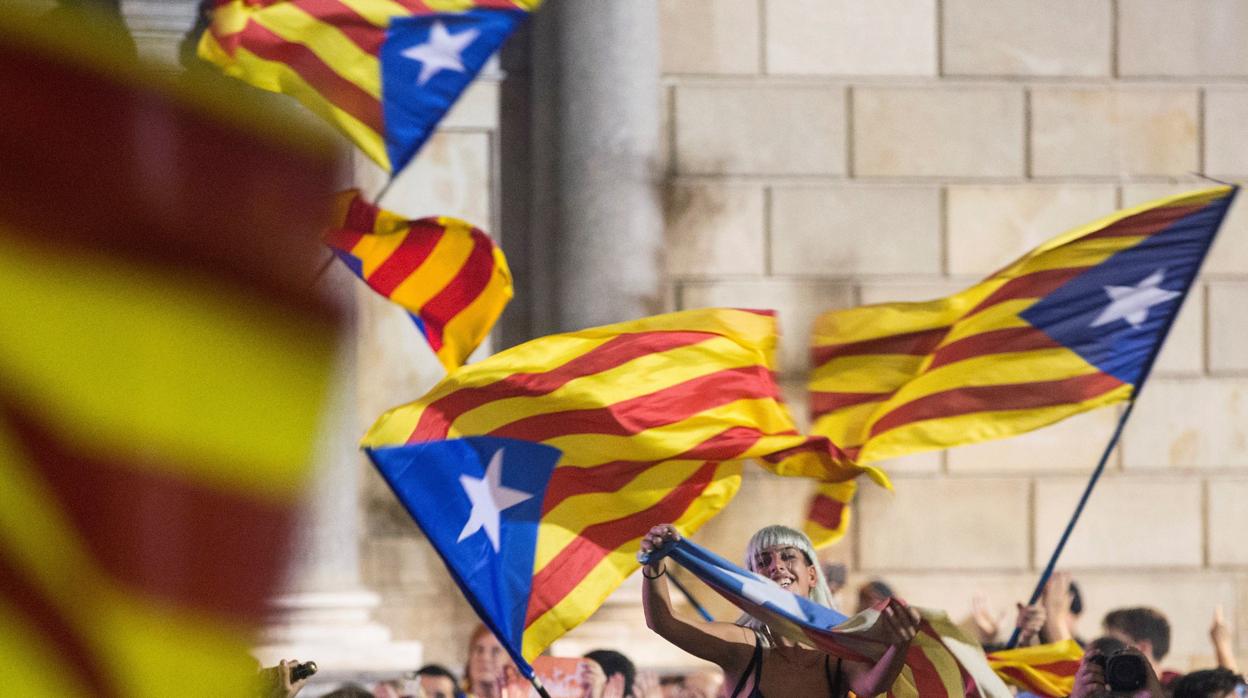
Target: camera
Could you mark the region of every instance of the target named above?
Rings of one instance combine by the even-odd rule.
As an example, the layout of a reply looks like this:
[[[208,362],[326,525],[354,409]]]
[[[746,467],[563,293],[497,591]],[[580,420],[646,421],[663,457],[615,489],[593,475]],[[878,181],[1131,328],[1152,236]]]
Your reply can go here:
[[[1099,655],[1090,657],[1088,661],[1097,663],[1102,666],[1108,688],[1114,692],[1134,691],[1144,687],[1147,682],[1148,668],[1145,664],[1146,660],[1141,655],[1120,651],[1109,656]]]

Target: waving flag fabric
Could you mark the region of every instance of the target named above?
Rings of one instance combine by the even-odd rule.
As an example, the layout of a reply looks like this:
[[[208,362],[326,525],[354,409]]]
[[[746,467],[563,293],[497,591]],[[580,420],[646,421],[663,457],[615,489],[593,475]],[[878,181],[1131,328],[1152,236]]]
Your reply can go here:
[[[875,663],[887,648],[882,622],[878,622],[884,605],[864,611],[850,618],[786,590],[764,576],[743,569],[685,538],[653,553],[676,561],[739,608],[766,623],[773,632],[794,642],[814,647],[833,655],[856,661]],[[921,617],[920,632],[912,642],[906,656],[905,667],[887,695],[897,698],[947,698],[955,696],[1009,697],[1011,692],[990,669],[980,648],[952,624],[943,612],[919,608]],[[885,604],[897,604],[896,599],[889,599]]]
[[[813,334],[811,400],[813,431],[833,439],[862,464],[911,453],[1010,436],[1043,426],[1080,412],[1130,398],[1143,382],[1237,190],[1219,187],[1160,200],[1122,212],[1049,241],[979,284],[948,298],[922,303],[883,304],[827,313],[817,320]]]
[[[532,572],[545,493],[560,453],[556,448],[524,441],[486,437],[459,439],[368,450],[370,458],[436,550],[466,598],[503,645],[526,677],[532,679],[533,671],[521,650],[533,579]]]
[[[728,502],[739,488],[740,464],[731,461],[755,457],[775,473],[844,481],[864,472],[882,484],[888,483],[882,471],[843,464],[843,454],[825,438],[801,436],[782,402],[772,372],[776,336],[775,319],[769,311],[710,309],[681,312],[536,339],[454,372],[417,402],[389,410],[373,425],[363,443],[372,448],[481,434],[545,443],[564,452],[546,492],[533,571],[533,593],[527,613],[522,654],[531,659],[556,638],[588,617],[637,565],[635,558],[643,534],[655,523],[669,520],[690,534]]]
[[[60,37],[74,43],[64,51],[7,27],[0,17],[0,93],[6,96],[4,127],[0,133],[0,398],[0,692],[10,696],[148,697],[246,695],[254,692],[255,662],[247,653],[270,598],[285,575],[285,561],[333,361],[338,319],[309,292],[336,169],[327,145],[296,129],[298,145],[273,143],[243,117],[205,114],[173,95],[183,92],[91,51],[84,31]],[[220,104],[222,95],[206,91],[201,102]],[[160,133],[161,149],[150,148],[152,133]]]
[[[406,308],[447,371],[457,369],[482,342],[513,295],[512,279],[504,255],[485,233],[460,220],[448,217],[407,220],[367,202],[356,189],[338,195],[336,220],[325,241],[356,275],[367,282],[375,291]]]
[[[335,126],[384,169],[397,173],[409,162],[465,88],[516,27],[542,0],[216,0],[212,23],[199,44],[199,55],[231,75],[259,88],[290,95]]]
[[[1005,681],[1035,695],[1058,698],[1070,695],[1073,689],[1076,674],[1084,653],[1082,648],[1073,640],[1066,640],[1061,642],[999,651],[988,654],[987,658],[990,666]]]
[[[829,482],[819,483],[809,502],[803,530],[817,549],[834,544],[842,539],[848,530],[851,519],[851,503],[857,488],[857,481],[852,480],[841,482]]]

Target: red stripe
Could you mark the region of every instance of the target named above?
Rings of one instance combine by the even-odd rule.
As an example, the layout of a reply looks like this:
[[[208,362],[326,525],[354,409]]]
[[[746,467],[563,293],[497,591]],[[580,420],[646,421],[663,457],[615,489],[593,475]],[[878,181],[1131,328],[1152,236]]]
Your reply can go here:
[[[1030,326],[992,330],[963,338],[942,347],[936,351],[926,371],[931,371],[942,366],[985,355],[1020,352],[1033,350],[1059,348],[1063,346],[1040,330]]]
[[[915,685],[917,695],[926,698],[935,698],[949,695],[936,667],[917,643],[913,643],[908,647],[905,663],[911,670]],[[939,635],[934,632],[925,620],[920,627],[920,631],[940,643]]]
[[[254,625],[267,608],[268,597],[282,579],[293,515],[293,511],[184,479],[158,467],[136,466],[97,454],[80,453],[56,438],[51,431],[10,407],[5,410],[16,436],[98,565],[131,591],[162,603],[218,615],[245,626]],[[135,454],[144,452],[136,445]]]
[[[351,8],[336,0],[297,0],[294,4],[318,20],[334,27],[364,52],[377,57],[386,35],[386,28],[374,25]]]
[[[41,588],[24,574],[21,563],[14,559],[8,548],[0,547],[0,595],[14,610],[25,618],[24,627],[44,640],[60,661],[55,669],[70,674],[72,679],[90,689],[89,695],[107,697],[123,695],[120,688],[114,683],[102,660],[93,650],[88,639],[84,637]],[[80,589],[89,585],[91,580],[81,579],[76,581]],[[10,690],[21,687],[10,686]]]
[[[345,229],[328,230],[325,235],[325,243],[330,247],[348,254],[355,255],[352,251],[357,244],[364,238],[364,234]]]
[[[808,520],[828,530],[839,530],[843,523],[846,504],[825,495],[817,493],[813,498],[807,516]]]
[[[1047,295],[1089,269],[1091,267],[1071,267],[1038,271],[1014,278],[1004,284],[963,317],[968,318],[992,306],[1008,301],[1023,298],[1037,298]]]
[[[532,591],[525,622],[526,628],[561,601],[583,581],[602,559],[625,544],[640,538],[645,531],[656,522],[677,521],[712,482],[718,463],[708,462],[687,479],[668,493],[652,507],[621,518],[587,527],[534,575],[531,587]]]
[[[800,453],[816,452],[826,454],[830,460],[841,463],[848,463],[852,461],[846,452],[826,437],[818,436],[808,436],[800,445],[772,452],[761,456],[763,460],[773,464],[778,464],[787,459]],[[797,435],[797,431],[792,431],[785,434]]]
[[[1205,208],[1211,204],[1199,204],[1195,205],[1163,207],[1150,209],[1118,221],[1102,229],[1079,238],[1080,241],[1103,238],[1149,236],[1163,232],[1171,225],[1181,218]]]
[[[1058,677],[1073,678],[1081,664],[1081,660],[1066,659],[1047,663],[1031,665],[1031,668],[1037,671],[1051,674]]]
[[[893,391],[877,393],[839,392],[810,391],[810,412],[814,418],[833,411],[866,403],[879,402],[886,400],[892,395]]]
[[[591,434],[621,436],[632,436],[650,429],[680,422],[708,410],[742,400],[766,398],[779,399],[768,367],[753,365],[718,371],[649,393],[601,407],[542,414],[518,419],[490,432],[493,436],[539,442],[570,434]]]
[[[480,230],[473,228],[470,233],[474,244],[468,257],[461,268],[444,288],[426,302],[421,310],[420,315],[425,327],[425,334],[434,351],[439,351],[444,343],[443,335],[445,328],[453,318],[470,305],[487,287],[495,271],[493,255],[494,245],[490,238]]]
[[[426,260],[443,236],[449,233],[432,218],[412,221],[406,233],[393,233],[407,236],[398,246],[368,277],[368,284],[382,295],[389,297],[399,285],[410,278]],[[408,309],[414,311],[418,309]]]
[[[590,351],[548,371],[515,373],[494,383],[482,387],[458,389],[429,404],[422,412],[417,426],[407,442],[424,441],[445,438],[450,425],[462,414],[495,400],[517,397],[537,397],[554,391],[573,379],[598,373],[614,368],[641,357],[703,342],[720,336],[709,332],[673,331],[657,331],[623,334],[614,337]]]
[[[381,209],[367,201],[363,196],[357,193],[349,202],[342,224],[343,228],[364,233],[377,233],[377,222],[380,215]]]
[[[1077,403],[1094,397],[1124,385],[1120,380],[1108,374],[1097,373],[1058,380],[952,389],[918,398],[893,410],[873,424],[870,431],[872,437],[913,422],[950,417],[986,411],[1023,410]]]
[[[874,339],[842,344],[818,346],[812,348],[812,365],[820,366],[835,358],[846,356],[883,354],[923,356],[929,353],[937,347],[947,334],[948,326],[908,333],[891,335]]]
[[[1024,669],[1014,666],[997,667],[993,670],[999,675],[1003,675],[1012,679],[1019,685],[1026,688],[1030,692],[1042,696],[1051,696],[1051,698],[1061,698],[1047,693],[1040,684],[1036,682],[1035,677],[1027,673]]]
[[[254,21],[249,20],[243,29],[231,37],[219,37],[220,42],[234,42],[263,59],[287,65],[302,78],[325,99],[379,134],[384,134],[384,121],[380,102],[357,85],[339,74],[306,46],[288,41]]]
[[[543,503],[543,516],[570,497],[584,494],[614,492],[631,482],[645,470],[662,462],[681,460],[723,461],[735,459],[756,443],[763,435],[757,429],[741,426],[733,426],[681,453],[659,461],[634,461],[620,460],[589,467],[564,466],[554,469]]]

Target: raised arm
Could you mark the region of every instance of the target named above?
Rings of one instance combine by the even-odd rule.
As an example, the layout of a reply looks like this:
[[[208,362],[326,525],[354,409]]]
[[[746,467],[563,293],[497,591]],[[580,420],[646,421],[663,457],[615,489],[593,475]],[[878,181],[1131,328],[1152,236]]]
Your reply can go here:
[[[749,629],[729,623],[704,621],[677,614],[673,606],[666,577],[668,572],[665,559],[642,566],[643,582],[642,600],[648,627],[670,642],[688,653],[718,665],[730,676],[743,670],[753,652],[754,635]],[[652,528],[642,540],[641,547],[643,553],[648,553],[663,545],[680,539],[680,533],[670,524],[662,524]]]
[[[893,598],[881,611],[880,623],[884,623],[885,637],[890,644],[879,660],[872,665],[846,661],[843,665],[850,689],[858,696],[874,696],[887,692],[904,668],[906,656],[912,641],[919,631],[920,616],[916,610],[911,608],[899,599]]]

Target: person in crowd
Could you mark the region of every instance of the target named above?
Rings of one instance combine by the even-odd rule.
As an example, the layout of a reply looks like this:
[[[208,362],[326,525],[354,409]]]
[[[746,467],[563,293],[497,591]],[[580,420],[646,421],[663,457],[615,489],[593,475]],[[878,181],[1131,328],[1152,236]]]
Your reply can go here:
[[[311,673],[297,679],[292,676],[292,670],[302,663],[292,658],[291,660],[281,660],[278,665],[260,669],[258,695],[262,698],[293,698],[310,681]]]
[[[1040,636],[1041,643],[1052,643],[1074,638],[1082,647],[1085,643],[1079,636],[1077,626],[1083,610],[1083,603],[1080,589],[1068,572],[1055,572],[1047,582],[1042,593],[1041,602],[1046,612],[1046,621]]]
[[[1122,696],[1122,693],[1110,693],[1105,677],[1103,664],[1100,659],[1121,652],[1137,654],[1147,661],[1146,654],[1111,636],[1096,640],[1089,644],[1076,672],[1074,684],[1070,698],[1105,698],[1109,696]],[[1131,698],[1168,698],[1150,662],[1143,661],[1146,673],[1144,686],[1136,692],[1128,694]]]
[[[981,645],[987,653],[1007,648],[1005,643],[1000,641],[1001,624],[1006,615],[1006,610],[996,615],[989,607],[987,597],[982,594],[975,594],[972,598],[972,623]],[[1019,630],[1018,647],[1040,644],[1040,634],[1046,622],[1046,610],[1043,604],[1024,605],[1020,602],[1016,604],[1017,617],[1014,627]]]
[[[464,692],[473,698],[502,698],[502,690],[505,684],[504,676],[507,669],[515,671],[515,666],[499,641],[487,627],[479,623],[470,636],[468,661],[464,673],[465,681]]]
[[[724,680],[724,673],[718,669],[707,668],[693,671],[686,675],[682,683],[681,693],[677,694],[679,698],[718,698],[723,688]]]
[[[1242,698],[1247,695],[1245,678],[1228,669],[1220,668],[1195,671],[1186,674],[1174,683],[1172,697],[1177,698]]]
[[[1132,607],[1113,610],[1104,617],[1102,624],[1105,635],[1119,639],[1129,647],[1137,649],[1148,659],[1153,671],[1160,676],[1161,684],[1168,687],[1180,675],[1175,672],[1160,669],[1160,661],[1168,654],[1170,643],[1170,625],[1164,614],[1152,608],[1144,607]]]
[[[414,676],[423,694],[423,698],[462,698],[463,694],[458,691],[456,677],[446,668],[437,664],[427,664],[416,671]]]
[[[904,666],[905,654],[918,629],[919,614],[901,602],[883,607],[880,618],[888,645],[880,659],[872,665],[833,657],[821,651],[798,645],[772,632],[763,622],[745,615],[734,624],[689,618],[675,614],[666,579],[667,563],[661,559],[643,565],[643,605],[648,626],[676,646],[723,669],[727,684],[735,686],[729,697],[845,696],[848,689],[861,696],[873,696],[887,691]],[[757,532],[748,543],[745,565],[750,570],[768,578],[786,590],[827,606],[831,598],[811,542],[802,532],[785,526],[769,526]],[[641,541],[643,554],[681,538],[672,524],[661,524],[653,527]]]
[[[587,653],[584,658],[597,663],[601,668],[605,678],[605,683],[603,691],[604,696],[614,695],[630,697],[634,695],[634,683],[636,676],[636,668],[632,661],[626,656],[620,652],[606,649],[599,649]]]
[[[858,590],[858,596],[857,607],[854,613],[859,613],[880,603],[896,595],[893,590],[887,583],[880,579],[875,579],[860,586]]]
[[[374,698],[374,694],[365,687],[359,684],[353,683],[349,683],[323,695],[323,698]]]
[[[845,563],[832,562],[823,564],[823,573],[832,599],[830,607],[839,611],[844,607],[843,596],[848,578],[848,571]]]
[[[1230,626],[1224,619],[1222,607],[1220,605],[1215,608],[1213,622],[1209,632],[1218,667],[1235,673],[1239,671],[1232,644],[1232,634]]]

